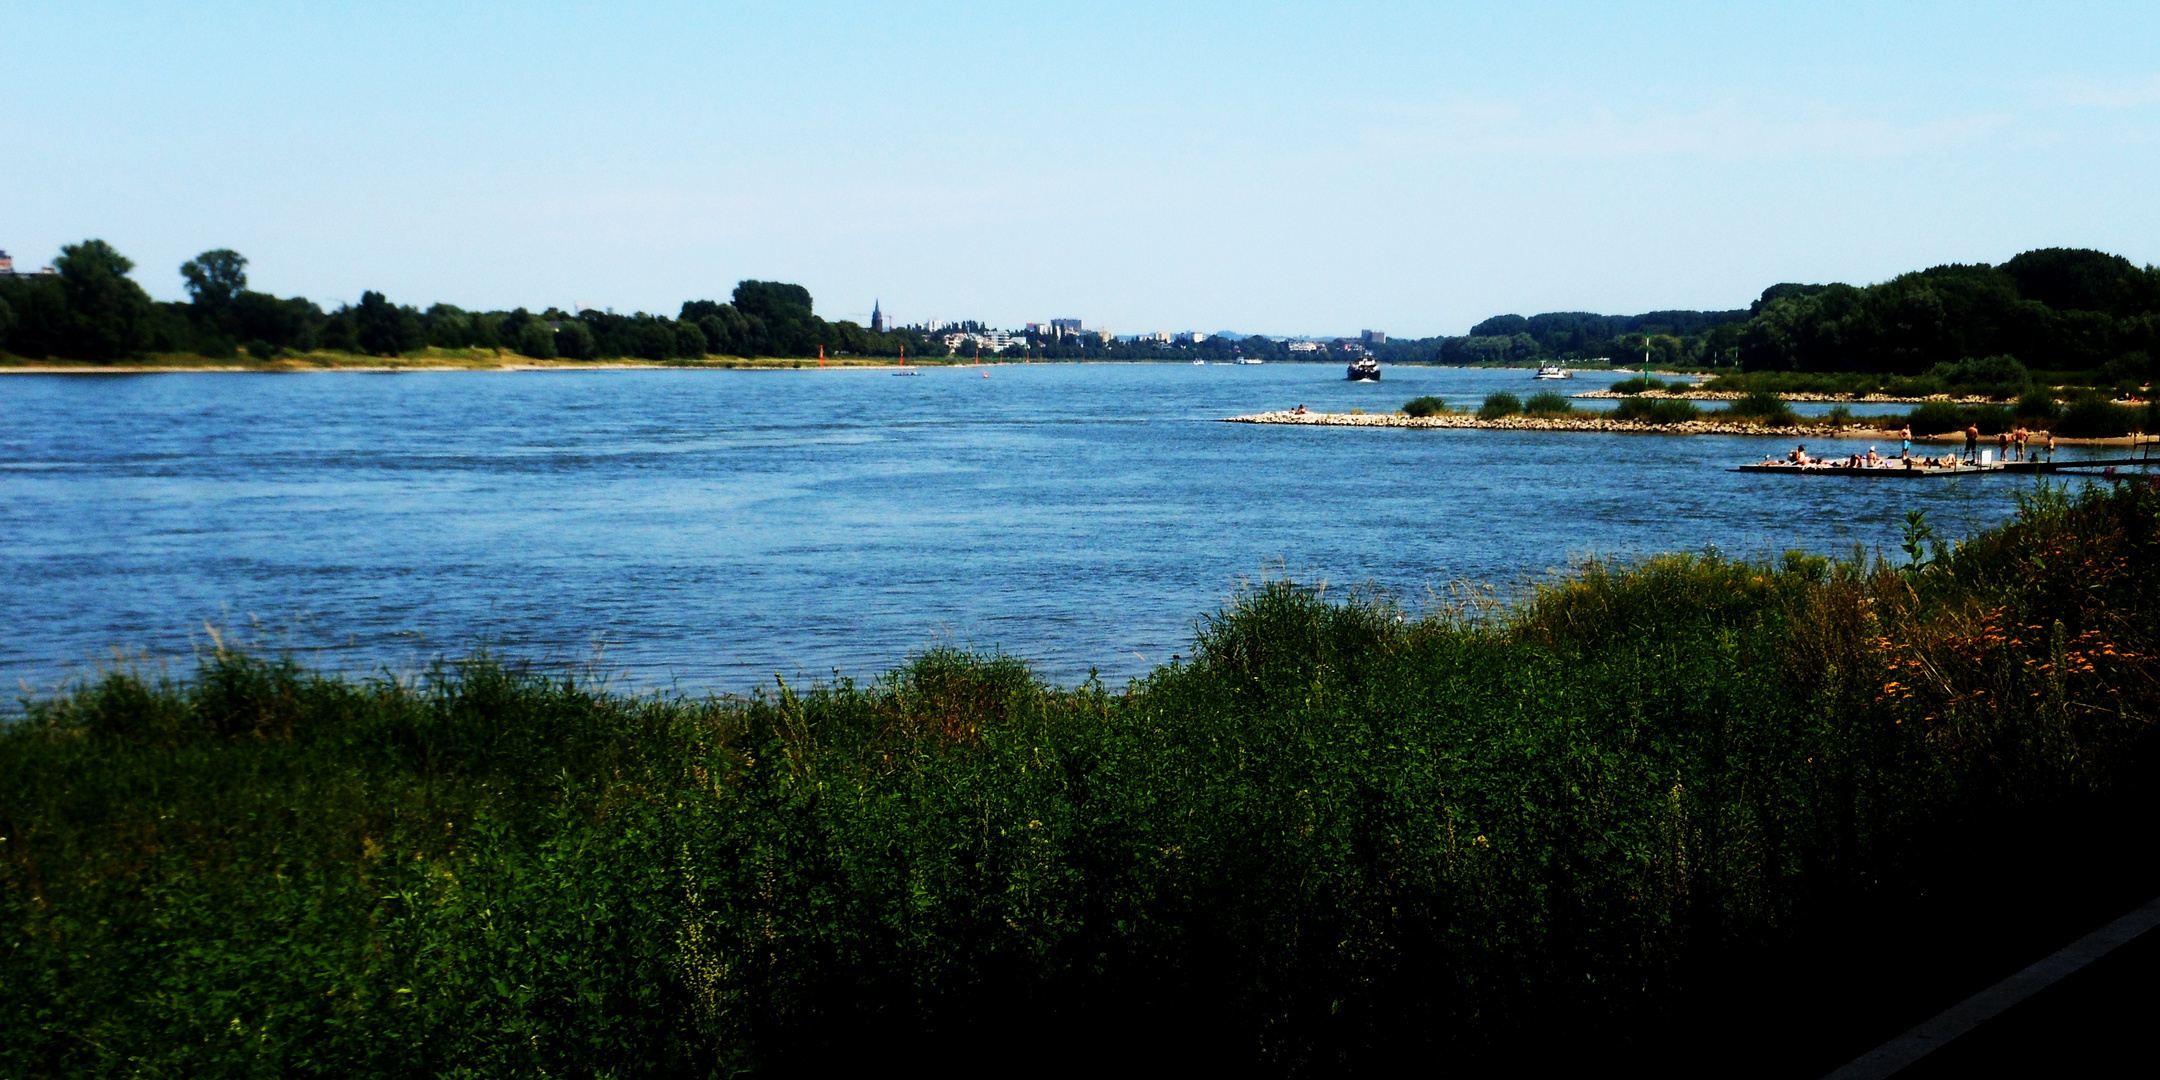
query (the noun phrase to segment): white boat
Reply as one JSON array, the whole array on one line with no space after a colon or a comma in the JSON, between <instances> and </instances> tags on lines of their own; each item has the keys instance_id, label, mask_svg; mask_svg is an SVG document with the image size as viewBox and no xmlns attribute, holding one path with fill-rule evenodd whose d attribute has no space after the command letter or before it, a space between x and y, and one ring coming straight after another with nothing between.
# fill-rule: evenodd
<instances>
[{"instance_id":1,"label":"white boat","mask_svg":"<svg viewBox=\"0 0 2160 1080\"><path fill-rule=\"evenodd\" d=\"M1240 365L1259 365L1265 363L1264 359L1256 358L1240 358L1235 362Z\"/></svg>"},{"instance_id":2,"label":"white boat","mask_svg":"<svg viewBox=\"0 0 2160 1080\"><path fill-rule=\"evenodd\" d=\"M1197 359L1191 362L1193 366L1206 366L1207 362L1205 359Z\"/></svg>"},{"instance_id":3,"label":"white boat","mask_svg":"<svg viewBox=\"0 0 2160 1080\"><path fill-rule=\"evenodd\" d=\"M1573 378L1573 373L1557 363L1548 363L1540 365L1536 372L1532 377L1535 380L1557 380Z\"/></svg>"}]
</instances>

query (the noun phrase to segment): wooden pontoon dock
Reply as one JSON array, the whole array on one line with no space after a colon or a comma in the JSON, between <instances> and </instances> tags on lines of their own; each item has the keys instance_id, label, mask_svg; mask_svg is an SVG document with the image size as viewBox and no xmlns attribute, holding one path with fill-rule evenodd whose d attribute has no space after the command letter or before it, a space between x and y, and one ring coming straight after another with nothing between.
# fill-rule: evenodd
<instances>
[{"instance_id":1,"label":"wooden pontoon dock","mask_svg":"<svg viewBox=\"0 0 2160 1080\"><path fill-rule=\"evenodd\" d=\"M2160 465L2160 460L2148 452L2146 456L2029 461L1991 462L1987 464L1962 463L1952 466L1930 466L1895 458L1874 466L1851 466L1843 460L1811 462L1805 465L1788 462L1756 463L1738 466L1729 471L1871 478L1912 478L2007 474L2037 474L2108 475L2119 469L2149 469Z\"/></svg>"}]
</instances>

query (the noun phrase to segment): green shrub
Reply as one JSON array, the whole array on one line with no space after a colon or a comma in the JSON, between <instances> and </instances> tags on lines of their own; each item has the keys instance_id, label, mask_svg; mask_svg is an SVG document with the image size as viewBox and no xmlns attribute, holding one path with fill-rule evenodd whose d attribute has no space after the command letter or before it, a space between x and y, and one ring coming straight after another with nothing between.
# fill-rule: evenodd
<instances>
[{"instance_id":1,"label":"green shrub","mask_svg":"<svg viewBox=\"0 0 2160 1080\"><path fill-rule=\"evenodd\" d=\"M1571 400L1560 393L1548 390L1535 393L1523 403L1523 412L1533 416L1550 417L1565 416L1573 412L1573 405Z\"/></svg>"},{"instance_id":2,"label":"green shrub","mask_svg":"<svg viewBox=\"0 0 2160 1080\"><path fill-rule=\"evenodd\" d=\"M1632 395L1649 390L1668 390L1671 384L1655 377L1643 376L1636 376L1610 384L1609 389L1613 392Z\"/></svg>"},{"instance_id":3,"label":"green shrub","mask_svg":"<svg viewBox=\"0 0 2160 1080\"><path fill-rule=\"evenodd\" d=\"M1853 413L1848 406L1840 404L1832 407L1824 416L1824 421L1831 426L1842 427L1851 425L1853 418Z\"/></svg>"},{"instance_id":4,"label":"green shrub","mask_svg":"<svg viewBox=\"0 0 2160 1080\"><path fill-rule=\"evenodd\" d=\"M1969 425L1976 425L1982 435L1992 435L2017 427L2017 418L2010 407L2002 405L1982 405L1964 406L1952 402L1935 401L1922 403L1905 418L1917 437L1961 432Z\"/></svg>"},{"instance_id":5,"label":"green shrub","mask_svg":"<svg viewBox=\"0 0 2160 1080\"><path fill-rule=\"evenodd\" d=\"M1674 424L1699 419L1700 411L1693 402L1682 399L1649 399L1632 397L1620 401L1612 413L1614 420L1637 421L1656 424Z\"/></svg>"},{"instance_id":6,"label":"green shrub","mask_svg":"<svg viewBox=\"0 0 2160 1080\"><path fill-rule=\"evenodd\" d=\"M2116 404L2096 395L2080 397L2068 406L2053 426L2054 432L2064 437L2083 438L2112 438L2127 435L2140 426L2140 410Z\"/></svg>"},{"instance_id":7,"label":"green shrub","mask_svg":"<svg viewBox=\"0 0 2160 1080\"><path fill-rule=\"evenodd\" d=\"M1797 422L1797 418L1783 398L1776 394L1756 389L1729 403L1723 411L1723 416L1730 419L1752 421L1768 425L1790 425Z\"/></svg>"},{"instance_id":8,"label":"green shrub","mask_svg":"<svg viewBox=\"0 0 2160 1080\"><path fill-rule=\"evenodd\" d=\"M1933 436L1962 431L1970 422L1965 409L1955 403L1944 401L1929 401L1919 405L1908 414L1905 422L1913 431L1916 436Z\"/></svg>"},{"instance_id":9,"label":"green shrub","mask_svg":"<svg viewBox=\"0 0 2160 1080\"><path fill-rule=\"evenodd\" d=\"M2030 383L2030 373L2022 363L2010 355L1995 355L1982 358L1965 358L1953 364L1939 364L1929 371L1930 375L1956 387L1992 390L2000 394L2005 391L2014 392Z\"/></svg>"},{"instance_id":10,"label":"green shrub","mask_svg":"<svg viewBox=\"0 0 2160 1080\"><path fill-rule=\"evenodd\" d=\"M2053 421L2062 415L2052 394L2044 389L2034 389L2019 397L2014 408L2015 416L2020 420L2031 420L2041 422Z\"/></svg>"},{"instance_id":11,"label":"green shrub","mask_svg":"<svg viewBox=\"0 0 2160 1080\"><path fill-rule=\"evenodd\" d=\"M1420 396L1405 403L1401 410L1407 415L1413 417L1426 417L1444 414L1447 410L1446 402L1437 396Z\"/></svg>"},{"instance_id":12,"label":"green shrub","mask_svg":"<svg viewBox=\"0 0 2160 1080\"><path fill-rule=\"evenodd\" d=\"M1757 966L1849 986L1848 952L1808 965L1812 947L1929 924L2047 866L2050 892L2081 893L2095 852L2140 850L2151 820L2100 796L2151 792L2160 704L2160 565L2151 557L2160 492L2128 484L2028 496L2016 521L1904 568L1795 555L1757 564L1697 554L1589 564L1481 620L1269 583L1199 622L1188 655L1120 689L1049 686L1014 658L934 650L877 679L714 699L614 695L478 660L412 679L354 682L220 654L187 682L121 673L23 704L0 725L1 1076L694 1076L812 1072L822 1054L953 1055L1106 1049L1130 1061L1147 1019L1241 1073L1330 1073L1461 1049L1510 1072L1562 1042L1655 1059L1662 1040L1702 1040L1704 1001L1739 993L1727 974Z\"/></svg>"},{"instance_id":13,"label":"green shrub","mask_svg":"<svg viewBox=\"0 0 2160 1080\"><path fill-rule=\"evenodd\" d=\"M1522 401L1513 394L1505 391L1499 391L1487 395L1476 414L1479 419L1489 420L1520 413L1523 409Z\"/></svg>"},{"instance_id":14,"label":"green shrub","mask_svg":"<svg viewBox=\"0 0 2160 1080\"><path fill-rule=\"evenodd\" d=\"M1881 384L1880 393L1895 397L1922 398L1935 395L1948 393L1950 388L1942 380L1928 376L1890 379Z\"/></svg>"}]
</instances>

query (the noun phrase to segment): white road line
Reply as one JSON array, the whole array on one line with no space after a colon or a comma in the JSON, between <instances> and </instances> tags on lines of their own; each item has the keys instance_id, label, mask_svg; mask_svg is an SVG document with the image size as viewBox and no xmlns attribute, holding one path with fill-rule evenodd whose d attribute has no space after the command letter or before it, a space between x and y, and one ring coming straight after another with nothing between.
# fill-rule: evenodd
<instances>
[{"instance_id":1,"label":"white road line","mask_svg":"<svg viewBox=\"0 0 2160 1080\"><path fill-rule=\"evenodd\" d=\"M1828 1074L1823 1080L1880 1080L1891 1076L1914 1062L2160 924L2160 897L2150 902L2001 981Z\"/></svg>"}]
</instances>

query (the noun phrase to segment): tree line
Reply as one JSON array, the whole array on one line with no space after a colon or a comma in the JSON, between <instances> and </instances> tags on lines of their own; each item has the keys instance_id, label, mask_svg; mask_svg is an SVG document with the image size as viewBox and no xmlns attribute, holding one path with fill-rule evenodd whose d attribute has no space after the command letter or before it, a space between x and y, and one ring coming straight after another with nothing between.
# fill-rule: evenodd
<instances>
[{"instance_id":1,"label":"tree line","mask_svg":"<svg viewBox=\"0 0 2160 1080\"><path fill-rule=\"evenodd\" d=\"M322 349L386 357L432 347L507 351L538 359L693 359L710 355L804 357L826 352L872 356L944 354L945 348L912 331L873 332L851 321L830 322L816 315L810 293L800 285L753 280L739 282L728 301L691 300L675 316L601 311L469 311L441 302L423 309L392 303L382 292L365 291L358 302L327 310L303 297L281 297L247 288L246 258L228 248L205 252L180 267L189 301L156 302L129 276L136 265L106 242L94 239L63 247L51 273L0 278L0 350L23 357L109 362L144 353L193 353L214 358L234 357L243 349L255 360Z\"/></svg>"},{"instance_id":2,"label":"tree line","mask_svg":"<svg viewBox=\"0 0 2160 1080\"><path fill-rule=\"evenodd\" d=\"M2142 384L2151 379L2151 357L2160 350L2160 268L2136 266L2121 256L2087 249L2050 248L2025 252L2002 264L1943 265L1871 285L1781 283L1770 287L1746 310L1653 312L1630 317L1574 312L1496 316L1475 325L1467 335L1392 342L1380 348L1382 359L1452 363L1518 363L1595 358L1695 366L1735 365L1739 370L1934 376L1955 384L2019 382L2027 369L2065 373L2094 384Z\"/></svg>"},{"instance_id":3,"label":"tree line","mask_svg":"<svg viewBox=\"0 0 2160 1080\"><path fill-rule=\"evenodd\" d=\"M1861 372L1914 375L1996 357L2000 367L2014 360L2031 369L2085 373L2093 383L2143 382L2151 378L2151 356L2160 350L2160 268L2136 266L2120 256L2087 249L2048 248L2025 252L2002 264L1942 265L1869 286L1780 284L1764 291L1741 330L1738 350L1744 369L1762 371Z\"/></svg>"},{"instance_id":4,"label":"tree line","mask_svg":"<svg viewBox=\"0 0 2160 1080\"><path fill-rule=\"evenodd\" d=\"M64 246L52 274L0 278L0 350L25 357L110 361L141 353L194 353L215 358L247 353L257 359L321 349L388 356L428 347L502 349L538 359L693 359L709 355L807 357L819 353L886 357L984 354L1055 360L1243 359L1343 361L1345 341L1320 352L1292 352L1288 341L1231 335L1177 343L1031 334L1001 353L910 329L874 332L852 321L829 322L815 314L811 295L800 285L753 280L740 281L727 301L687 300L675 316L601 311L469 311L441 302L419 310L368 290L357 303L327 310L303 297L283 298L247 288L246 258L228 249L205 252L180 267L190 300L155 302L130 278L134 264L101 239ZM1741 370L1922 375L2016 368L2079 373L2090 383L2141 384L2151 378L2151 356L2160 350L2160 270L2096 250L2052 248L2025 252L2002 264L1941 265L1870 286L1773 284L1745 311L1669 310L1626 316L1573 312L1493 316L1460 335L1395 340L1368 346L1383 362L1459 364L1607 358L1667 365L1738 366ZM972 322L951 329L982 331Z\"/></svg>"}]
</instances>

